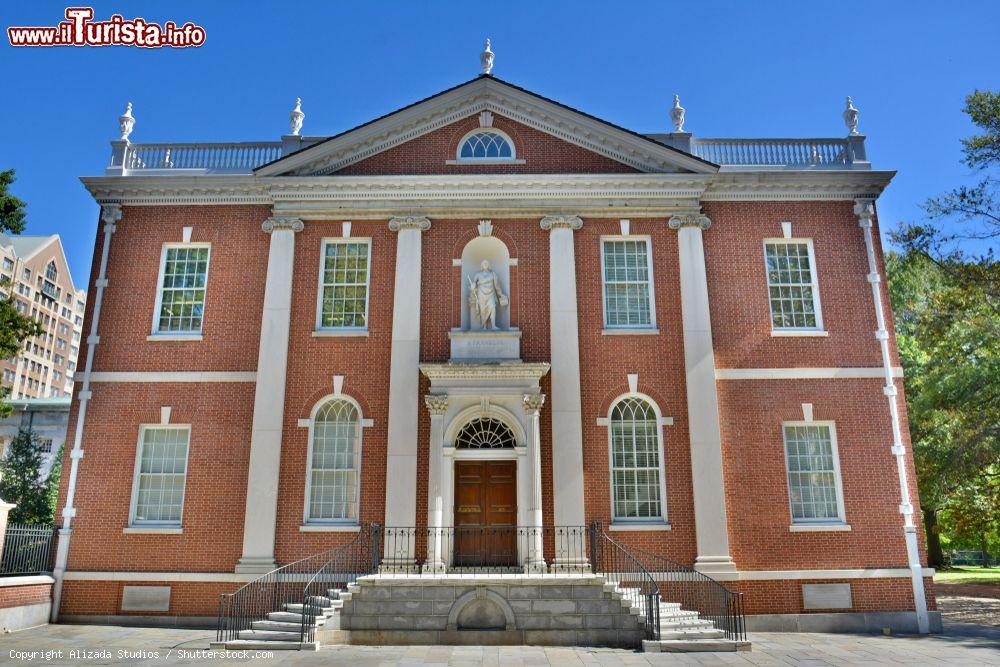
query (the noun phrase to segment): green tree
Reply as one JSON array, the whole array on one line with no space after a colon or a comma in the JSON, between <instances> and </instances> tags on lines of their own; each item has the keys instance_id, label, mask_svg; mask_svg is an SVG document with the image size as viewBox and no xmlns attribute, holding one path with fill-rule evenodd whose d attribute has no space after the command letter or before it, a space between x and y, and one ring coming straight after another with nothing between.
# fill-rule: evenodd
<instances>
[{"instance_id":1,"label":"green tree","mask_svg":"<svg viewBox=\"0 0 1000 667\"><path fill-rule=\"evenodd\" d=\"M10 523L35 524L52 524L54 514L50 505L48 480L41 476L43 459L36 434L29 429L21 429L8 447L7 454L0 463L0 498L17 505L9 514Z\"/></svg>"},{"instance_id":2,"label":"green tree","mask_svg":"<svg viewBox=\"0 0 1000 667\"><path fill-rule=\"evenodd\" d=\"M47 488L49 509L53 520L55 520L61 478L65 443L63 443L55 454L47 482Z\"/></svg>"},{"instance_id":3,"label":"green tree","mask_svg":"<svg viewBox=\"0 0 1000 667\"><path fill-rule=\"evenodd\" d=\"M32 319L23 315L16 310L12 288L9 281L0 280L0 359L6 360L13 359L21 352L23 343L26 338L44 333L42 327ZM14 170L0 171L0 233L21 233L25 224L25 202L10 194L7 189L14 180ZM3 401L10 393L10 388L0 386L0 418L8 416L13 409ZM7 297L1 297L6 291Z\"/></svg>"}]
</instances>

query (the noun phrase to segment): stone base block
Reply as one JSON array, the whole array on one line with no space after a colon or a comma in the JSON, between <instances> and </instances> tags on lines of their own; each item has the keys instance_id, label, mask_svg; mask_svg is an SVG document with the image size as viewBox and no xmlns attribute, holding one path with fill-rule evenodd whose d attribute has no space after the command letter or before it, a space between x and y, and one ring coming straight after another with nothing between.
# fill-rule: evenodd
<instances>
[{"instance_id":1,"label":"stone base block","mask_svg":"<svg viewBox=\"0 0 1000 667\"><path fill-rule=\"evenodd\" d=\"M912 611L886 612L852 612L748 615L746 621L748 630L759 632L818 632L841 633L880 633L887 627L893 632L918 633L916 613ZM929 612L930 632L939 634L942 630L941 613L936 611Z\"/></svg>"}]
</instances>

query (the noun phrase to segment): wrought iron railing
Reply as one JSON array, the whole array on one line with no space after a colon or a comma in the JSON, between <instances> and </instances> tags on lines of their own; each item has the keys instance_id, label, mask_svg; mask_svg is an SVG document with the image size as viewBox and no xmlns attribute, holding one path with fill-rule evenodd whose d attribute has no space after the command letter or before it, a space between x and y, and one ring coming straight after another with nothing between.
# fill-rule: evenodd
<instances>
[{"instance_id":1,"label":"wrought iron railing","mask_svg":"<svg viewBox=\"0 0 1000 667\"><path fill-rule=\"evenodd\" d=\"M307 590L316 591L315 587L336 578L345 585L377 568L379 526L372 524L362 524L358 533L350 542L282 566L244 585L233 593L223 593L220 598L217 638L221 643L236 640L242 632L252 630L254 622L267 620L270 613L284 611L287 605L302 605L302 616L306 616L307 610L305 602ZM328 575L320 579L320 572Z\"/></svg>"},{"instance_id":2,"label":"wrought iron railing","mask_svg":"<svg viewBox=\"0 0 1000 667\"><path fill-rule=\"evenodd\" d=\"M737 641L746 641L746 627L742 593L731 591L718 581L690 567L634 547L628 547L629 552L637 559L656 582L661 598L665 601L680 603L682 609L698 612L700 618L711 621L716 629L724 631L726 639Z\"/></svg>"},{"instance_id":3,"label":"wrought iron railing","mask_svg":"<svg viewBox=\"0 0 1000 667\"><path fill-rule=\"evenodd\" d=\"M0 575L24 575L37 574L50 571L50 557L54 531L53 526L8 524L6 528L2 553L0 557Z\"/></svg>"},{"instance_id":4,"label":"wrought iron railing","mask_svg":"<svg viewBox=\"0 0 1000 667\"><path fill-rule=\"evenodd\" d=\"M385 527L384 549L380 572L385 575L418 577L450 572L474 574L502 574L518 572L532 572L539 573L588 569L587 528L583 526L494 526L469 525L450 527Z\"/></svg>"},{"instance_id":5,"label":"wrought iron railing","mask_svg":"<svg viewBox=\"0 0 1000 667\"><path fill-rule=\"evenodd\" d=\"M603 575L608 581L614 583L618 592L629 601L632 606L639 609L644 623L647 638L654 640L660 637L660 608L661 594L657 582L638 559L623 545L606 533L600 523L595 522L590 525L590 558L593 572Z\"/></svg>"},{"instance_id":6,"label":"wrought iron railing","mask_svg":"<svg viewBox=\"0 0 1000 667\"><path fill-rule=\"evenodd\" d=\"M793 139L691 138L691 152L695 155L716 164L731 166L785 166L840 167L850 164L851 160L847 140L835 138L811 139Z\"/></svg>"}]
</instances>

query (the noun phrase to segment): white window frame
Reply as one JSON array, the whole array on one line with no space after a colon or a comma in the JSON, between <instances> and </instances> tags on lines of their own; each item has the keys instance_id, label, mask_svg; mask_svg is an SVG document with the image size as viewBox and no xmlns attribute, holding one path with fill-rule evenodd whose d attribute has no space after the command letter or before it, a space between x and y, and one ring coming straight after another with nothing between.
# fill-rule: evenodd
<instances>
[{"instance_id":1,"label":"white window frame","mask_svg":"<svg viewBox=\"0 0 1000 667\"><path fill-rule=\"evenodd\" d=\"M835 422L831 420L826 421L782 421L781 426L781 442L785 464L784 468L789 514L792 526L814 526L847 524L839 452ZM798 426L817 427L829 427L835 486L837 498L838 517L817 519L803 518L796 518L792 509L791 487L789 479L790 475L786 431L786 427L800 427Z\"/></svg>"},{"instance_id":2,"label":"white window frame","mask_svg":"<svg viewBox=\"0 0 1000 667\"><path fill-rule=\"evenodd\" d=\"M156 528L180 528L183 522L184 508L186 499L187 483L191 445L191 424L157 423L159 424L141 424L138 431L129 516L129 528L145 527ZM185 451L184 474L184 484L181 497L181 517L176 521L150 520L137 521L136 517L142 450L145 431L155 429L185 429L187 433L187 446Z\"/></svg>"},{"instance_id":3,"label":"white window frame","mask_svg":"<svg viewBox=\"0 0 1000 667\"><path fill-rule=\"evenodd\" d=\"M822 311L817 267L816 263L813 240L809 238L765 238L763 242L763 254L765 274L766 295L769 308L769 319L773 335L813 335L825 333ZM768 245L780 245L806 245L808 257L810 264L811 286L813 295L816 327L775 327L773 314L773 307L770 295L771 285L767 263L767 251Z\"/></svg>"},{"instance_id":4,"label":"white window frame","mask_svg":"<svg viewBox=\"0 0 1000 667\"><path fill-rule=\"evenodd\" d=\"M612 525L659 525L668 524L668 501L667 503L663 430L664 420L658 404L648 395L638 392L629 392L616 397L611 403L606 417L607 427L610 512L612 519ZM658 461L659 465L659 484L661 507L661 515L657 517L620 517L616 515L615 497L614 462L614 451L612 421L612 415L616 406L621 402L630 398L638 399L647 403L652 407L656 420L657 427L656 431L659 451Z\"/></svg>"},{"instance_id":5,"label":"white window frame","mask_svg":"<svg viewBox=\"0 0 1000 667\"><path fill-rule=\"evenodd\" d=\"M647 235L601 235L600 240L600 266L603 326L606 331L617 332L639 331L643 332L657 330L656 313L655 288L652 251L652 238ZM605 259L605 242L617 242L620 241L643 241L646 245L646 250L649 296L650 320L649 325L633 326L609 325L608 319L606 287L607 281Z\"/></svg>"},{"instance_id":6,"label":"white window frame","mask_svg":"<svg viewBox=\"0 0 1000 667\"><path fill-rule=\"evenodd\" d=\"M211 243L203 242L195 243L166 243L162 245L151 333L150 338L175 339L188 339L201 340L207 304L207 297L212 257ZM170 249L180 249L183 248L208 248L208 256L206 260L204 298L202 319L198 331L185 332L169 331L160 331L159 325L162 303L166 258Z\"/></svg>"},{"instance_id":7,"label":"white window frame","mask_svg":"<svg viewBox=\"0 0 1000 667\"><path fill-rule=\"evenodd\" d=\"M356 399L345 394L330 394L319 400L314 406L309 416L305 483L304 488L304 502L303 525L308 526L350 526L359 525L361 512L360 501L360 494L362 483L362 474L363 432L367 424L360 405ZM321 408L332 400L342 400L352 404L357 412L358 420L358 435L356 463L357 479L355 494L356 517L343 519L311 518L311 498L313 450L316 416Z\"/></svg>"},{"instance_id":8,"label":"white window frame","mask_svg":"<svg viewBox=\"0 0 1000 667\"><path fill-rule=\"evenodd\" d=\"M515 143L509 135L501 130L491 127L478 127L466 133L458 142L455 151L455 159L447 161L447 164L524 164L525 160L517 158L517 151ZM509 145L511 150L511 157L497 158L472 158L462 157L461 152L464 145L469 138L474 135L480 133L489 133L496 134L503 138Z\"/></svg>"},{"instance_id":9,"label":"white window frame","mask_svg":"<svg viewBox=\"0 0 1000 667\"><path fill-rule=\"evenodd\" d=\"M317 281L316 316L316 332L328 333L363 334L368 332L370 323L370 305L372 266L372 239L368 237L326 237L321 240L320 254ZM325 250L328 245L335 244L352 244L366 243L368 249L366 278L365 327L339 327L323 326L322 321L325 263Z\"/></svg>"}]
</instances>

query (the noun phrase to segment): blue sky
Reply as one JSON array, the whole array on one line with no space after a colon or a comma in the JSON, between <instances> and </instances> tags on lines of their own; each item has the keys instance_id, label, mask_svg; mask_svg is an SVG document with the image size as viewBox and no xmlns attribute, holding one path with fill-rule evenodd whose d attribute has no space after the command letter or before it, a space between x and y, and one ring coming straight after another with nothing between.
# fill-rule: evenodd
<instances>
[{"instance_id":1,"label":"blue sky","mask_svg":"<svg viewBox=\"0 0 1000 667\"><path fill-rule=\"evenodd\" d=\"M4 91L0 105L0 168L18 170L13 192L28 202L28 234L62 234L76 283L84 283L89 270L98 210L77 177L103 173L125 102L134 102L134 142L275 140L285 131L294 97L302 96L307 135L335 133L476 76L483 39L492 37L496 76L639 132L669 132L668 109L676 92L687 110L686 128L697 136L832 137L847 133L841 118L845 95L853 95L874 167L900 172L879 203L883 226L920 218L919 202L971 177L961 162L959 139L974 129L961 111L964 96L976 88L1000 88L1000 52L996 44L1000 2L992 0L957 2L592 2L182 2L94 2L97 20L118 13L159 23L191 21L206 28L206 45L190 49L86 48L14 49L0 39L0 76ZM34 0L3 3L2 25L56 25L67 4Z\"/></svg>"}]
</instances>

